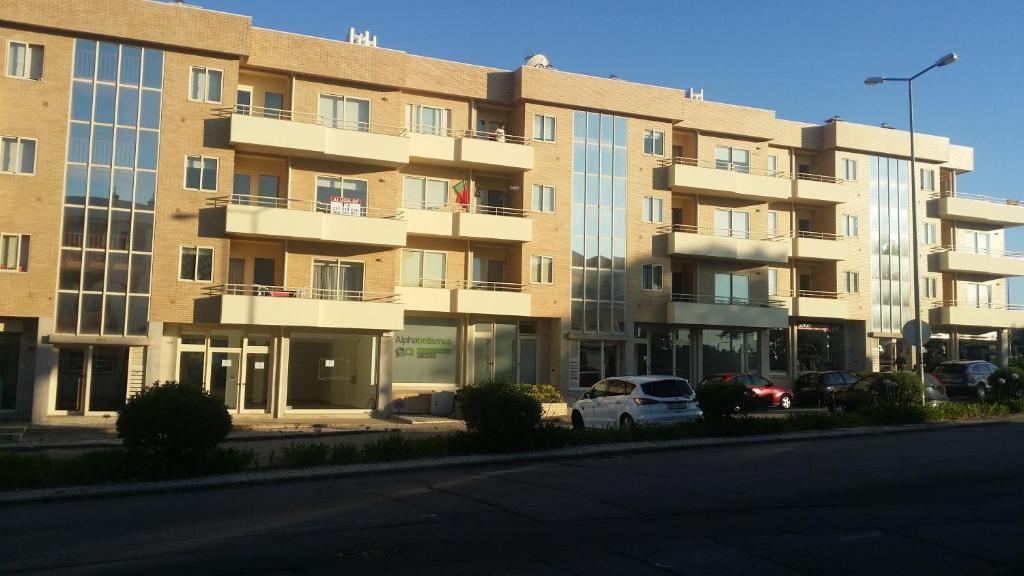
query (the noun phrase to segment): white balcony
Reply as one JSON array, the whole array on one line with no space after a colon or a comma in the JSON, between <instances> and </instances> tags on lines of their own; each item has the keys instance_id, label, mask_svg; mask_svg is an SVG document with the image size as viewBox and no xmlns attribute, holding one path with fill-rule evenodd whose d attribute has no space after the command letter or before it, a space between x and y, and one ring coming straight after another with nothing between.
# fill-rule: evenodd
<instances>
[{"instance_id":1,"label":"white balcony","mask_svg":"<svg viewBox=\"0 0 1024 576\"><path fill-rule=\"evenodd\" d=\"M278 326L378 331L401 330L404 326L404 308L394 294L319 290L310 288L263 286L229 284L212 290L220 298L220 322L224 324L258 326Z\"/></svg>"},{"instance_id":2,"label":"white balcony","mask_svg":"<svg viewBox=\"0 0 1024 576\"><path fill-rule=\"evenodd\" d=\"M480 314L527 317L531 315L532 303L531 295L524 291L526 287L520 284L466 281L450 281L422 279L403 279L395 292L400 295L406 310L414 311L469 314Z\"/></svg>"},{"instance_id":3,"label":"white balcony","mask_svg":"<svg viewBox=\"0 0 1024 576\"><path fill-rule=\"evenodd\" d=\"M939 270L943 272L953 272L993 277L1024 276L1024 253L992 250L982 251L973 251L969 249L950 248L932 255Z\"/></svg>"},{"instance_id":4,"label":"white balcony","mask_svg":"<svg viewBox=\"0 0 1024 576\"><path fill-rule=\"evenodd\" d=\"M809 260L840 261L849 260L849 245L843 238L834 234L800 231L792 241L792 254L793 258Z\"/></svg>"},{"instance_id":5,"label":"white balcony","mask_svg":"<svg viewBox=\"0 0 1024 576\"><path fill-rule=\"evenodd\" d=\"M707 195L755 200L767 202L790 199L792 192L791 180L787 174L754 169L749 166L684 158L675 158L669 166L670 172L669 182L673 190Z\"/></svg>"},{"instance_id":6,"label":"white balcony","mask_svg":"<svg viewBox=\"0 0 1024 576\"><path fill-rule=\"evenodd\" d=\"M409 163L409 139L402 128L363 123L335 127L336 122L314 115L301 115L286 111L277 111L278 118L238 113L229 110L221 112L230 116L230 142L239 151L290 155L309 158L334 160L393 167Z\"/></svg>"},{"instance_id":7,"label":"white balcony","mask_svg":"<svg viewBox=\"0 0 1024 576\"><path fill-rule=\"evenodd\" d=\"M440 134L409 132L410 144L409 153L411 160L418 163L469 168L483 169L493 172L509 173L524 172L534 168L534 148L522 137L507 136L504 141L497 141L493 135L468 131L456 131L444 130Z\"/></svg>"},{"instance_id":8,"label":"white balcony","mask_svg":"<svg viewBox=\"0 0 1024 576\"><path fill-rule=\"evenodd\" d=\"M533 222L524 210L474 205L467 208L459 204L431 205L424 204L417 208L406 207L404 211L408 234L414 235L486 240L506 242L528 242L533 240Z\"/></svg>"},{"instance_id":9,"label":"white balcony","mask_svg":"<svg viewBox=\"0 0 1024 576\"><path fill-rule=\"evenodd\" d=\"M672 324L681 324L715 326L728 326L758 328L785 328L788 324L788 311L783 300L739 300L706 295L674 294L667 304L667 323Z\"/></svg>"},{"instance_id":10,"label":"white balcony","mask_svg":"<svg viewBox=\"0 0 1024 576\"><path fill-rule=\"evenodd\" d=\"M1016 329L1024 328L1024 310L1017 306L992 306L980 307L963 302L949 301L931 311L931 320L934 325L945 326L959 326L977 328L997 329L1012 328Z\"/></svg>"},{"instance_id":11,"label":"white balcony","mask_svg":"<svg viewBox=\"0 0 1024 576\"><path fill-rule=\"evenodd\" d=\"M792 182L793 199L805 204L839 204L847 201L847 197L852 191L850 186L846 186L844 180L827 176L800 173Z\"/></svg>"},{"instance_id":12,"label":"white balcony","mask_svg":"<svg viewBox=\"0 0 1024 576\"><path fill-rule=\"evenodd\" d=\"M1016 200L958 193L945 193L940 197L929 200L933 206L936 214L939 218L1004 226L1015 226L1024 225L1024 204Z\"/></svg>"},{"instance_id":13,"label":"white balcony","mask_svg":"<svg viewBox=\"0 0 1024 576\"><path fill-rule=\"evenodd\" d=\"M791 310L791 315L796 317L807 318L848 319L851 317L849 302L836 293L832 292L810 291L798 291L792 301Z\"/></svg>"},{"instance_id":14,"label":"white balcony","mask_svg":"<svg viewBox=\"0 0 1024 576\"><path fill-rule=\"evenodd\" d=\"M247 237L304 240L320 242L343 243L389 247L406 246L406 224L400 212L371 209L362 207L331 210L332 206L322 203L284 199L234 195L230 197L215 199L215 205L223 206L225 211L225 230L227 234Z\"/></svg>"},{"instance_id":15,"label":"white balcony","mask_svg":"<svg viewBox=\"0 0 1024 576\"><path fill-rule=\"evenodd\" d=\"M721 230L682 225L673 225L668 233L668 254L704 258L773 263L786 263L790 256L791 244L786 237L776 236L752 237L748 232L735 230Z\"/></svg>"}]
</instances>

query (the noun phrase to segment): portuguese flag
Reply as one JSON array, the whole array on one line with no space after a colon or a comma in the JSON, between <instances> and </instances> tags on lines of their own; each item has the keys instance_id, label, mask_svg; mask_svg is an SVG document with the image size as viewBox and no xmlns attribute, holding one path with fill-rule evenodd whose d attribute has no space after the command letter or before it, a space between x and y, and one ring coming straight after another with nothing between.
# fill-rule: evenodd
<instances>
[{"instance_id":1,"label":"portuguese flag","mask_svg":"<svg viewBox=\"0 0 1024 576\"><path fill-rule=\"evenodd\" d=\"M465 180L463 180L454 185L453 189L456 194L456 201L460 204L468 208L470 201L469 183Z\"/></svg>"}]
</instances>

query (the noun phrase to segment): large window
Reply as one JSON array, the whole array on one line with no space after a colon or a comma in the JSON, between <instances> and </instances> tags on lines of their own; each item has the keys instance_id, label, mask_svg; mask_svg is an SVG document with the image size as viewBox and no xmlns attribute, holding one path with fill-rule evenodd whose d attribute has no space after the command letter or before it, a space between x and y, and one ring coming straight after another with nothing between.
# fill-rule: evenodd
<instances>
[{"instance_id":1,"label":"large window","mask_svg":"<svg viewBox=\"0 0 1024 576\"><path fill-rule=\"evenodd\" d=\"M329 410L350 409L369 410L374 408L376 401L376 390L374 378L375 338L368 335L293 334L289 341L287 382L286 386L287 408L291 410Z\"/></svg>"},{"instance_id":2,"label":"large window","mask_svg":"<svg viewBox=\"0 0 1024 576\"><path fill-rule=\"evenodd\" d=\"M962 251L979 254L988 254L990 251L990 235L986 232L968 231L961 231L961 244L960 248Z\"/></svg>"},{"instance_id":3,"label":"large window","mask_svg":"<svg viewBox=\"0 0 1024 576\"><path fill-rule=\"evenodd\" d=\"M40 45L14 41L8 43L6 74L10 77L34 80L41 80L43 71L44 47Z\"/></svg>"},{"instance_id":4,"label":"large window","mask_svg":"<svg viewBox=\"0 0 1024 576\"><path fill-rule=\"evenodd\" d=\"M788 371L789 350L789 331L787 327L782 329L771 329L768 334L769 340L769 370L773 372L782 372L784 373Z\"/></svg>"},{"instance_id":5,"label":"large window","mask_svg":"<svg viewBox=\"0 0 1024 576\"><path fill-rule=\"evenodd\" d=\"M702 330L702 348L703 374L708 375L720 373L738 372L747 371L760 372L759 332L751 329L733 328L712 328Z\"/></svg>"},{"instance_id":6,"label":"large window","mask_svg":"<svg viewBox=\"0 0 1024 576\"><path fill-rule=\"evenodd\" d=\"M726 273L715 273L714 278L715 302L725 304L745 304L749 302L749 277L745 275Z\"/></svg>"},{"instance_id":7,"label":"large window","mask_svg":"<svg viewBox=\"0 0 1024 576\"><path fill-rule=\"evenodd\" d=\"M627 165L627 118L591 112L575 111L573 124L572 191L571 330L589 332L623 333L625 329Z\"/></svg>"},{"instance_id":8,"label":"large window","mask_svg":"<svg viewBox=\"0 0 1024 576\"><path fill-rule=\"evenodd\" d=\"M405 249L402 254L402 271L401 284L407 286L414 286L444 288L446 283L446 252Z\"/></svg>"},{"instance_id":9,"label":"large window","mask_svg":"<svg viewBox=\"0 0 1024 576\"><path fill-rule=\"evenodd\" d=\"M222 83L223 73L221 70L203 67L193 66L191 71L189 100L216 103L221 103Z\"/></svg>"},{"instance_id":10,"label":"large window","mask_svg":"<svg viewBox=\"0 0 1024 576\"><path fill-rule=\"evenodd\" d=\"M556 118L553 116L534 114L533 140L552 142L556 140Z\"/></svg>"},{"instance_id":11,"label":"large window","mask_svg":"<svg viewBox=\"0 0 1024 576\"><path fill-rule=\"evenodd\" d=\"M909 163L904 160L876 156L871 158L869 188L870 192L871 256L871 276L872 330L883 332L898 332L909 317L911 292L909 197Z\"/></svg>"},{"instance_id":12,"label":"large window","mask_svg":"<svg viewBox=\"0 0 1024 576\"><path fill-rule=\"evenodd\" d=\"M447 201L448 193L448 181L416 177L406 176L404 180L404 188L403 195L405 208L424 209L438 209L443 208Z\"/></svg>"},{"instance_id":13,"label":"large window","mask_svg":"<svg viewBox=\"0 0 1024 576\"><path fill-rule=\"evenodd\" d=\"M316 181L317 205L318 211L355 216L366 216L368 197L367 192L368 184L366 180L361 180L329 176L318 176Z\"/></svg>"},{"instance_id":14,"label":"large window","mask_svg":"<svg viewBox=\"0 0 1024 576\"><path fill-rule=\"evenodd\" d=\"M748 173L750 168L750 157L749 150L724 146L716 146L715 153L715 158L716 168L728 170L734 170L738 172Z\"/></svg>"},{"instance_id":15,"label":"large window","mask_svg":"<svg viewBox=\"0 0 1024 576\"><path fill-rule=\"evenodd\" d=\"M643 212L642 216L644 222L659 223L664 223L663 212L663 199L654 197L643 197Z\"/></svg>"},{"instance_id":16,"label":"large window","mask_svg":"<svg viewBox=\"0 0 1024 576\"><path fill-rule=\"evenodd\" d=\"M19 174L35 174L36 140L16 137L1 137L0 142L0 172Z\"/></svg>"},{"instance_id":17,"label":"large window","mask_svg":"<svg viewBox=\"0 0 1024 576\"><path fill-rule=\"evenodd\" d=\"M663 290L663 268L661 265L645 264L642 267L642 286L644 290L659 291Z\"/></svg>"},{"instance_id":18,"label":"large window","mask_svg":"<svg viewBox=\"0 0 1024 576\"><path fill-rule=\"evenodd\" d=\"M533 212L545 212L549 213L554 212L554 187L535 184L533 185L532 208Z\"/></svg>"},{"instance_id":19,"label":"large window","mask_svg":"<svg viewBox=\"0 0 1024 576\"><path fill-rule=\"evenodd\" d=\"M643 154L650 155L663 156L664 152L665 132L660 130L644 129L644 145Z\"/></svg>"},{"instance_id":20,"label":"large window","mask_svg":"<svg viewBox=\"0 0 1024 576\"><path fill-rule=\"evenodd\" d=\"M407 104L406 109L407 127L410 131L418 133L438 135L448 135L450 128L450 110L438 107L414 104Z\"/></svg>"},{"instance_id":21,"label":"large window","mask_svg":"<svg viewBox=\"0 0 1024 576\"><path fill-rule=\"evenodd\" d=\"M0 234L0 270L8 271L27 272L29 259L30 236L17 234Z\"/></svg>"},{"instance_id":22,"label":"large window","mask_svg":"<svg viewBox=\"0 0 1024 576\"><path fill-rule=\"evenodd\" d=\"M538 283L549 284L553 283L553 258L549 256L531 256L531 265L530 270L532 283Z\"/></svg>"},{"instance_id":23,"label":"large window","mask_svg":"<svg viewBox=\"0 0 1024 576\"><path fill-rule=\"evenodd\" d=\"M715 235L722 236L730 236L736 238L749 238L749 213L735 210L715 209L714 215L715 221Z\"/></svg>"},{"instance_id":24,"label":"large window","mask_svg":"<svg viewBox=\"0 0 1024 576\"><path fill-rule=\"evenodd\" d=\"M183 280L199 282L211 282L213 279L213 248L190 246L182 246L180 249L180 267L179 280Z\"/></svg>"},{"instance_id":25,"label":"large window","mask_svg":"<svg viewBox=\"0 0 1024 576\"><path fill-rule=\"evenodd\" d=\"M217 191L217 178L219 162L217 158L197 156L186 156L186 168L184 188L190 190Z\"/></svg>"},{"instance_id":26,"label":"large window","mask_svg":"<svg viewBox=\"0 0 1024 576\"><path fill-rule=\"evenodd\" d=\"M352 262L339 260L315 259L313 266L313 296L318 299L335 300L361 300L363 290L364 266L362 262Z\"/></svg>"},{"instance_id":27,"label":"large window","mask_svg":"<svg viewBox=\"0 0 1024 576\"><path fill-rule=\"evenodd\" d=\"M985 308L992 308L992 286L987 284L970 282L965 285L966 299L966 303L968 307Z\"/></svg>"},{"instance_id":28,"label":"large window","mask_svg":"<svg viewBox=\"0 0 1024 576\"><path fill-rule=\"evenodd\" d=\"M392 366L392 380L396 383L431 384L446 384L454 386L458 381L458 320L441 318L406 318L403 330L395 332L394 340L395 348L395 355Z\"/></svg>"},{"instance_id":29,"label":"large window","mask_svg":"<svg viewBox=\"0 0 1024 576\"><path fill-rule=\"evenodd\" d=\"M319 98L319 111L320 123L330 127L364 132L369 131L370 113L370 105L369 100L333 95L321 94Z\"/></svg>"}]
</instances>

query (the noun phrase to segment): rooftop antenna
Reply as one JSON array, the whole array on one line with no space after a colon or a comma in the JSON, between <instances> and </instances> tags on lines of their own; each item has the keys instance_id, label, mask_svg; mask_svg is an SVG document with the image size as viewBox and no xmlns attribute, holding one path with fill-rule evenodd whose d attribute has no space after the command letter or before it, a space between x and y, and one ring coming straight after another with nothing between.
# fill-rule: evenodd
<instances>
[{"instance_id":1,"label":"rooftop antenna","mask_svg":"<svg viewBox=\"0 0 1024 576\"><path fill-rule=\"evenodd\" d=\"M353 26L349 28L348 42L353 44L370 47L377 47L377 36L371 34L369 30L367 30L362 33L357 32Z\"/></svg>"}]
</instances>

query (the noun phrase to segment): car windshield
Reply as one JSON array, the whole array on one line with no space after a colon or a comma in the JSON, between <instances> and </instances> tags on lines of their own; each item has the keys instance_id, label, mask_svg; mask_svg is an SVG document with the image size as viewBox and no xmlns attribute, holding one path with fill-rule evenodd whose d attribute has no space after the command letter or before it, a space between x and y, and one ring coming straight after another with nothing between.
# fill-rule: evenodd
<instances>
[{"instance_id":1,"label":"car windshield","mask_svg":"<svg viewBox=\"0 0 1024 576\"><path fill-rule=\"evenodd\" d=\"M967 365L963 364L941 364L936 371L937 374L957 374L957 375L965 373L967 369Z\"/></svg>"},{"instance_id":2,"label":"car windshield","mask_svg":"<svg viewBox=\"0 0 1024 576\"><path fill-rule=\"evenodd\" d=\"M641 389L645 395L659 398L682 397L688 397L694 394L686 380L666 379L641 384Z\"/></svg>"}]
</instances>

